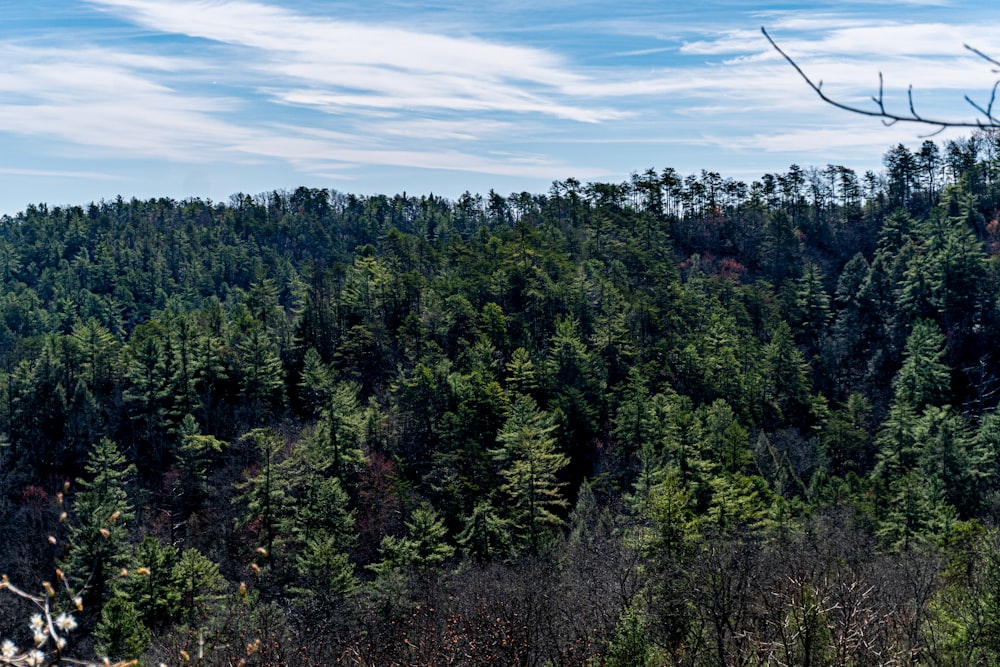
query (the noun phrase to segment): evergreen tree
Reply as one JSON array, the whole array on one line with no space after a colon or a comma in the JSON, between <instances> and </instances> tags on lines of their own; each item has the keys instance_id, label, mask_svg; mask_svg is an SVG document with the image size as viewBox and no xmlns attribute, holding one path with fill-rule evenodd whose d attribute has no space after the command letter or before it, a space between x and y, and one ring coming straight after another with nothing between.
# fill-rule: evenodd
<instances>
[{"instance_id":1,"label":"evergreen tree","mask_svg":"<svg viewBox=\"0 0 1000 667\"><path fill-rule=\"evenodd\" d=\"M940 405L949 398L950 370L943 361L945 353L944 345L945 339L935 322L923 320L917 323L907 339L904 360L893 384L897 401L919 410L928 405Z\"/></svg>"},{"instance_id":2,"label":"evergreen tree","mask_svg":"<svg viewBox=\"0 0 1000 667\"><path fill-rule=\"evenodd\" d=\"M240 377L240 390L250 423L262 424L267 416L273 415L283 400L283 372L277 346L269 337L263 325L255 320L249 319L243 323L241 336L237 343Z\"/></svg>"},{"instance_id":3,"label":"evergreen tree","mask_svg":"<svg viewBox=\"0 0 1000 667\"><path fill-rule=\"evenodd\" d=\"M423 503L413 510L410 520L406 522L407 535L400 537L390 535L384 538L379 548L380 561L370 567L376 574L385 575L412 567L424 570L438 567L454 554L454 547L446 542L447 529L439 515L429 503Z\"/></svg>"},{"instance_id":4,"label":"evergreen tree","mask_svg":"<svg viewBox=\"0 0 1000 667\"><path fill-rule=\"evenodd\" d=\"M301 597L321 599L325 606L334 601L346 598L355 588L357 583L354 572L354 565L335 536L329 535L320 535L308 539L301 553L296 559L296 570L301 583L291 591Z\"/></svg>"},{"instance_id":5,"label":"evergreen tree","mask_svg":"<svg viewBox=\"0 0 1000 667\"><path fill-rule=\"evenodd\" d=\"M100 620L94 632L96 652L115 661L139 658L149 645L150 639L150 631L143 623L135 605L126 598L119 596L113 598L103 607Z\"/></svg>"},{"instance_id":6,"label":"evergreen tree","mask_svg":"<svg viewBox=\"0 0 1000 667\"><path fill-rule=\"evenodd\" d=\"M181 597L180 587L174 575L174 568L180 558L177 549L171 545L164 545L156 538L147 536L136 546L130 569L133 574L124 580L121 586L128 599L132 601L144 625L151 630L161 630L175 619Z\"/></svg>"},{"instance_id":7,"label":"evergreen tree","mask_svg":"<svg viewBox=\"0 0 1000 667\"><path fill-rule=\"evenodd\" d=\"M361 450L363 413L358 398L359 388L356 384L340 382L332 385L326 407L322 410L317 432L319 454L329 462L328 473L339 478L354 474L362 463L363 455Z\"/></svg>"},{"instance_id":8,"label":"evergreen tree","mask_svg":"<svg viewBox=\"0 0 1000 667\"><path fill-rule=\"evenodd\" d=\"M805 265L802 275L796 280L795 300L792 309L797 338L805 347L807 351L814 354L818 351L821 340L826 331L830 316L830 300L824 288L822 272L815 263L810 262Z\"/></svg>"},{"instance_id":9,"label":"evergreen tree","mask_svg":"<svg viewBox=\"0 0 1000 667\"><path fill-rule=\"evenodd\" d=\"M504 505L510 530L518 548L536 552L548 542L553 530L563 526L563 519L556 513L568 507L568 502L562 494L563 483L559 482L559 473L569 462L568 456L558 452L553 434L556 428L551 415L539 409L533 399L520 394L513 401L509 417L497 436L500 447L491 451L493 457L500 465L500 474L504 481L499 488L505 499Z\"/></svg>"},{"instance_id":10,"label":"evergreen tree","mask_svg":"<svg viewBox=\"0 0 1000 667\"><path fill-rule=\"evenodd\" d=\"M287 483L281 463L285 442L277 433L270 429L257 429L247 434L246 438L253 444L258 460L256 466L247 470L243 481L236 484L237 490L241 492L236 500L246 508L239 522L243 525L253 523L259 527L259 537L268 554L274 555L274 548L279 539L287 508L286 503Z\"/></svg>"},{"instance_id":11,"label":"evergreen tree","mask_svg":"<svg viewBox=\"0 0 1000 667\"><path fill-rule=\"evenodd\" d=\"M70 525L69 538L70 548L62 567L77 587L83 587L85 609L99 614L105 602L112 597L111 582L128 562L128 524L135 516L128 492L136 472L135 465L128 463L114 441L103 438L93 447L84 469L87 477L76 480L80 488L73 505L75 521Z\"/></svg>"},{"instance_id":12,"label":"evergreen tree","mask_svg":"<svg viewBox=\"0 0 1000 667\"><path fill-rule=\"evenodd\" d=\"M646 622L642 615L633 607L628 607L619 619L615 629L615 634L608 647L606 663L607 667L644 667L648 664L650 648L648 644Z\"/></svg>"},{"instance_id":13,"label":"evergreen tree","mask_svg":"<svg viewBox=\"0 0 1000 667\"><path fill-rule=\"evenodd\" d=\"M471 515L466 519L463 530L456 539L461 546L466 556L477 562L483 563L502 559L511 552L511 538L507 527L496 508L488 501L481 501L474 509Z\"/></svg>"},{"instance_id":14,"label":"evergreen tree","mask_svg":"<svg viewBox=\"0 0 1000 667\"><path fill-rule=\"evenodd\" d=\"M207 558L195 548L190 548L183 551L171 571L171 577L176 582L178 595L177 616L192 631L197 626L206 624L213 615L215 608L219 605L228 586L225 580L220 574L218 565Z\"/></svg>"}]
</instances>

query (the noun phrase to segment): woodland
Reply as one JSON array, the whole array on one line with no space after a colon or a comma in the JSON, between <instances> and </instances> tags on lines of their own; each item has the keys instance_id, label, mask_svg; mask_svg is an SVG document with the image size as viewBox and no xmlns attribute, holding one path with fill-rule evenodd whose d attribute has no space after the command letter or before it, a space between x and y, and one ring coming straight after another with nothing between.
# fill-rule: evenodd
<instances>
[{"instance_id":1,"label":"woodland","mask_svg":"<svg viewBox=\"0 0 1000 667\"><path fill-rule=\"evenodd\" d=\"M119 199L76 206L33 205L0 221L0 525L0 664L85 664L98 658L144 665L598 666L687 665L998 665L1000 657L1000 134L980 130L964 139L888 149L882 172L859 175L847 167L791 168L746 184L709 171L641 170L622 183L556 181L545 194L359 196L311 188L230 197L229 202Z\"/></svg>"}]
</instances>

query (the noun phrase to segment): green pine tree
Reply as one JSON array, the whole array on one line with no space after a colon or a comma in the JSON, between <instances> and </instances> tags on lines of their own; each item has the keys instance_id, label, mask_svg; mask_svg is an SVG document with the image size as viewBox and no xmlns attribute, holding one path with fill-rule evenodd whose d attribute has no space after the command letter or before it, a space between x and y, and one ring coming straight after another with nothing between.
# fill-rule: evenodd
<instances>
[{"instance_id":1,"label":"green pine tree","mask_svg":"<svg viewBox=\"0 0 1000 667\"><path fill-rule=\"evenodd\" d=\"M506 517L516 547L536 553L565 522L559 513L569 506L562 492L564 485L557 476L569 464L569 457L557 451L554 433L556 426L550 414L539 409L534 400L528 396L518 395L513 402L509 417L497 436L500 447L490 452L500 466L500 474L503 479L500 489L505 501Z\"/></svg>"},{"instance_id":2,"label":"green pine tree","mask_svg":"<svg viewBox=\"0 0 1000 667\"><path fill-rule=\"evenodd\" d=\"M87 477L76 480L80 487L73 505L75 520L70 526L69 539L70 548L62 568L76 585L84 588L84 607L97 614L111 595L111 581L129 561L128 524L134 517L133 507L129 499L129 488L136 472L135 466L127 461L115 442L103 437L93 448L84 467Z\"/></svg>"}]
</instances>

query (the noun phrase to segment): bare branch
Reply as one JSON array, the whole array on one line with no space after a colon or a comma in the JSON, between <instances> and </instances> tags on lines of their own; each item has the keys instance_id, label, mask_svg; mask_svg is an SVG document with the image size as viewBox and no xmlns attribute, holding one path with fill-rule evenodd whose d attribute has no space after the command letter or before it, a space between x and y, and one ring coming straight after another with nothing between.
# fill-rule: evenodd
<instances>
[{"instance_id":1,"label":"bare branch","mask_svg":"<svg viewBox=\"0 0 1000 667\"><path fill-rule=\"evenodd\" d=\"M1000 81L995 82L989 103L984 107L976 103L967 94L964 99L985 118L968 120L949 120L924 117L916 112L914 102L912 84L908 89L908 114L893 112L886 108L884 96L884 83L882 73L879 73L878 95L871 98L877 108L873 109L856 106L839 101L826 94L822 89L822 82L814 82L804 71L793 58L780 48L763 26L761 32L771 45L793 68L821 100L832 106L852 113L881 119L885 125L890 126L898 122L913 123L936 128L929 136L933 136L948 128L974 128L979 129L1000 128L1000 118L993 116L993 107ZM991 63L1000 67L1000 61L994 59L966 44L965 48Z\"/></svg>"},{"instance_id":2,"label":"bare branch","mask_svg":"<svg viewBox=\"0 0 1000 667\"><path fill-rule=\"evenodd\" d=\"M969 45L965 43L964 48L965 48L988 62L1000 68L1000 61L997 60L989 56L976 48ZM992 71L996 72L999 70L994 70Z\"/></svg>"}]
</instances>

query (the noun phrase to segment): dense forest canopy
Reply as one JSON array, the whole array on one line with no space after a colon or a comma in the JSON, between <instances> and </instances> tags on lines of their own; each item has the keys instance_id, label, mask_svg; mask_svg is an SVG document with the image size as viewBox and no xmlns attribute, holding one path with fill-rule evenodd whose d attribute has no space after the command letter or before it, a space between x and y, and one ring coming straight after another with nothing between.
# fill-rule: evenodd
<instances>
[{"instance_id":1,"label":"dense forest canopy","mask_svg":"<svg viewBox=\"0 0 1000 667\"><path fill-rule=\"evenodd\" d=\"M79 651L174 664L200 650L204 664L540 665L743 664L996 664L1000 659L1000 559L996 529L1000 507L1000 136L981 132L962 140L887 151L884 172L859 175L845 166L788 170L748 184L705 171L692 175L649 169L622 183L555 182L546 194L364 197L317 189L234 196L227 202L122 199L69 207L34 206L0 221L0 569L25 588L65 570L68 590L83 589ZM0 604L0 639L23 633L24 608Z\"/></svg>"}]
</instances>

